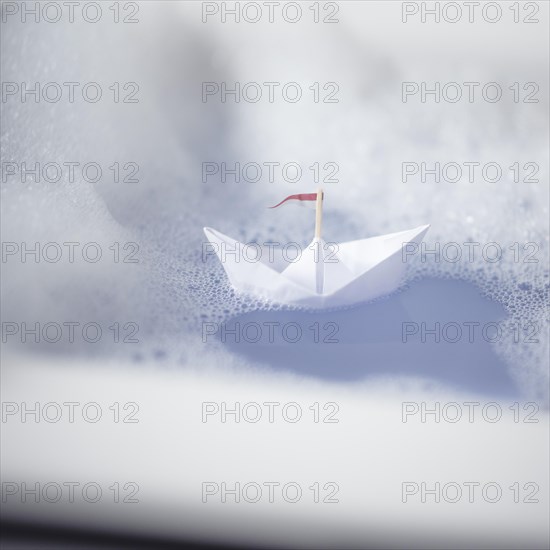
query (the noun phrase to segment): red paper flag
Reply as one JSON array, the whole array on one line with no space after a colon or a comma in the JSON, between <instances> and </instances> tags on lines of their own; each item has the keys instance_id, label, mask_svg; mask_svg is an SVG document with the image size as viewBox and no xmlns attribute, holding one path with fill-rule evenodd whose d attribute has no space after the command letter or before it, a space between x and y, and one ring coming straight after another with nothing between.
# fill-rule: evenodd
<instances>
[{"instance_id":1,"label":"red paper flag","mask_svg":"<svg viewBox=\"0 0 550 550\"><path fill-rule=\"evenodd\" d=\"M308 193L304 194L297 194L289 196L276 205L268 208L276 208L284 204L288 201L298 201L299 205L303 201L317 201L317 193Z\"/></svg>"}]
</instances>

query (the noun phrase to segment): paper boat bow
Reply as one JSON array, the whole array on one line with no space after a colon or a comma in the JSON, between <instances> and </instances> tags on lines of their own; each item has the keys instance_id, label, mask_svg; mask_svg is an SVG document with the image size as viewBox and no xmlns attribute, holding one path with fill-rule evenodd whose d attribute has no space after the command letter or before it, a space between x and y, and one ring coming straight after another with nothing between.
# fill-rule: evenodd
<instances>
[{"instance_id":1,"label":"paper boat bow","mask_svg":"<svg viewBox=\"0 0 550 550\"><path fill-rule=\"evenodd\" d=\"M344 306L372 300L395 291L402 281L406 268L406 261L402 253L403 247L409 243L420 244L429 227L425 225L411 230L337 244L326 242L316 237L307 248L301 250L301 254L295 259L284 253L284 249L255 246L262 251L251 260L254 254L244 254L245 245L211 228L204 228L205 234L221 262L233 287L238 291L284 304L293 304L316 309Z\"/></svg>"}]
</instances>

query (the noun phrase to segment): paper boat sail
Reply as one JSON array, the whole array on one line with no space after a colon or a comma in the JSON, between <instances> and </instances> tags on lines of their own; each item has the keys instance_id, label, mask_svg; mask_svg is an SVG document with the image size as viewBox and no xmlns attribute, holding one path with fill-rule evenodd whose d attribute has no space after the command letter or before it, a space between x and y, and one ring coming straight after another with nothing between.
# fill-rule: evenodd
<instances>
[{"instance_id":1,"label":"paper boat sail","mask_svg":"<svg viewBox=\"0 0 550 550\"><path fill-rule=\"evenodd\" d=\"M406 260L401 250L409 243L420 244L429 227L425 225L413 229L380 236L341 243L326 243L320 236L320 218L319 213L322 193L320 189L316 196L318 214L316 236L308 247L298 250L299 254L289 252L282 248L254 245L254 251L250 251L251 247L208 227L204 231L213 251L217 254L233 287L239 292L271 300L278 303L298 305L318 309L346 306L372 300L395 291L402 282L406 269ZM310 198L298 200L314 200Z\"/></svg>"}]
</instances>

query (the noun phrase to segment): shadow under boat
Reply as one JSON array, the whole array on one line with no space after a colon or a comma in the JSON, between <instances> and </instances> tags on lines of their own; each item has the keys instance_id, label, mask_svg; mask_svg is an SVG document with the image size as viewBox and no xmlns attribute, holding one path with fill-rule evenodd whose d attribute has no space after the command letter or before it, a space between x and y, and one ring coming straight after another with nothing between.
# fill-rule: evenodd
<instances>
[{"instance_id":1,"label":"shadow under boat","mask_svg":"<svg viewBox=\"0 0 550 550\"><path fill-rule=\"evenodd\" d=\"M227 348L253 362L263 364L280 371L290 371L322 379L345 382L372 377L410 377L428 379L459 389L500 397L511 397L517 394L517 389L504 362L495 352L490 340L498 338L495 325L507 317L502 306L482 296L474 285L461 281L429 278L413 283L408 289L379 301L345 310L318 312L288 311L259 311L240 315L220 326L212 337L221 340Z\"/></svg>"}]
</instances>

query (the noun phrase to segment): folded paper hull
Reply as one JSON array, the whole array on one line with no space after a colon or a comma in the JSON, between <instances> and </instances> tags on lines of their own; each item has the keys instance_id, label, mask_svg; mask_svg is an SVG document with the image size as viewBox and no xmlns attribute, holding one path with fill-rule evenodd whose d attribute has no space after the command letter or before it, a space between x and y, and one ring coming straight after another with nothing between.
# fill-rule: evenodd
<instances>
[{"instance_id":1,"label":"folded paper hull","mask_svg":"<svg viewBox=\"0 0 550 550\"><path fill-rule=\"evenodd\" d=\"M412 254L403 254L403 247L408 246L404 251L415 252L430 225L425 225L411 230L337 244L314 239L308 247L300 250L294 247L291 252L278 248L243 244L211 228L203 228L210 245L210 251L218 256L233 287L239 292L271 300L278 303L296 305L318 309L345 306L372 300L392 292L399 287L405 274L407 260Z\"/></svg>"}]
</instances>

